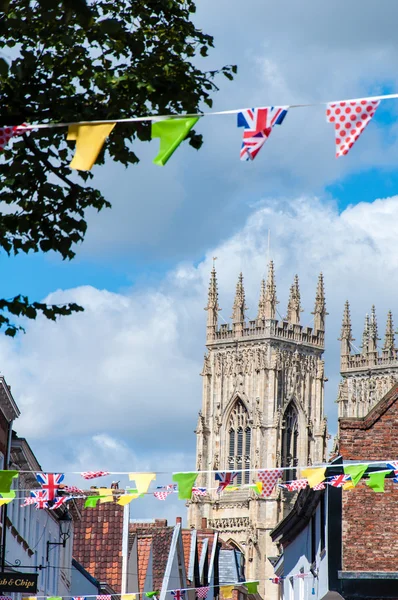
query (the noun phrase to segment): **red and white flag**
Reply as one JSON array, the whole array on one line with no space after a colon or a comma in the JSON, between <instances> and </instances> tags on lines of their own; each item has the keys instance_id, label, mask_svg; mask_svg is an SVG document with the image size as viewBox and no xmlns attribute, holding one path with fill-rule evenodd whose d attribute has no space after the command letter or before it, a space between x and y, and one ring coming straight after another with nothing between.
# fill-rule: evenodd
<instances>
[{"instance_id":1,"label":"red and white flag","mask_svg":"<svg viewBox=\"0 0 398 600\"><path fill-rule=\"evenodd\" d=\"M109 475L110 473L106 471L99 471L93 472L89 471L91 472L82 472L81 475L84 479L88 480L93 479L95 478Z\"/></svg>"},{"instance_id":2,"label":"red and white flag","mask_svg":"<svg viewBox=\"0 0 398 600\"><path fill-rule=\"evenodd\" d=\"M308 484L308 480L306 479L298 479L285 484L284 487L290 491L290 492L304 489L306 488Z\"/></svg>"},{"instance_id":3,"label":"red and white flag","mask_svg":"<svg viewBox=\"0 0 398 600\"><path fill-rule=\"evenodd\" d=\"M203 587L199 588L196 588L196 592L197 598L199 598L201 600L205 600L208 594L210 588L208 587Z\"/></svg>"},{"instance_id":4,"label":"red and white flag","mask_svg":"<svg viewBox=\"0 0 398 600\"><path fill-rule=\"evenodd\" d=\"M359 99L361 100L345 101L337 102L328 104L326 112L327 122L333 123L335 128L336 150L336 158L340 157L347 154L371 120L375 113L381 101L375 100Z\"/></svg>"},{"instance_id":5,"label":"red and white flag","mask_svg":"<svg viewBox=\"0 0 398 600\"><path fill-rule=\"evenodd\" d=\"M3 151L9 140L13 137L21 135L26 132L30 131L31 127L30 127L25 124L17 126L8 126L0 128L0 151Z\"/></svg>"},{"instance_id":6,"label":"red and white flag","mask_svg":"<svg viewBox=\"0 0 398 600\"><path fill-rule=\"evenodd\" d=\"M283 471L282 469L273 469L269 470L264 470L258 471L258 479L262 484L262 488L261 497L267 497L271 495L278 480L278 479L282 477Z\"/></svg>"}]
</instances>

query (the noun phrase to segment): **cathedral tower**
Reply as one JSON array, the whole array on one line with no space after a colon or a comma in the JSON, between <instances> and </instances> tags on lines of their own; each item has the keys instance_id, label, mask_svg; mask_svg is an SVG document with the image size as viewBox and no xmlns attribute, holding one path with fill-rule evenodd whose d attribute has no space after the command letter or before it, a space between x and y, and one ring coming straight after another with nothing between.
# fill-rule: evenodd
<instances>
[{"instance_id":1,"label":"cathedral tower","mask_svg":"<svg viewBox=\"0 0 398 600\"><path fill-rule=\"evenodd\" d=\"M398 353L395 347L395 339L392 315L391 311L388 313L383 347L379 348L378 326L375 307L372 306L370 315L366 315L364 329L362 336L361 351L355 352L353 341L349 304L347 300L344 311L342 330L340 339L341 343L341 351L340 368L342 379L339 388L337 401L339 417L364 417L391 388L398 379Z\"/></svg>"},{"instance_id":2,"label":"cathedral tower","mask_svg":"<svg viewBox=\"0 0 398 600\"><path fill-rule=\"evenodd\" d=\"M274 264L270 261L267 280L261 283L257 319L246 322L246 305L243 276L239 274L232 314L232 324L218 324L219 310L216 271L212 269L207 306L207 349L203 369L203 400L196 431L197 439L197 469L201 471L259 469L313 464L325 461L326 443L326 422L323 412L324 386L324 365L323 361L325 320L326 312L323 277L319 276L314 311L314 327L304 327L300 323L302 311L298 276L291 287L286 318L278 318ZM206 517L210 526L220 531L224 539L233 542L242 552L245 562L245 575L247 579L260 580L260 592L270 598L276 596L277 587L267 580L273 573L271 565L267 558L278 554L268 534L284 514L288 497L277 488L270 498L262 498L248 487L217 495L214 473L201 473L196 484L208 488L207 496L195 498L190 502L188 519L191 525L200 527L202 517ZM249 484L257 480L255 471L240 472L235 480L237 484ZM285 479L295 479L296 470L286 470Z\"/></svg>"}]
</instances>

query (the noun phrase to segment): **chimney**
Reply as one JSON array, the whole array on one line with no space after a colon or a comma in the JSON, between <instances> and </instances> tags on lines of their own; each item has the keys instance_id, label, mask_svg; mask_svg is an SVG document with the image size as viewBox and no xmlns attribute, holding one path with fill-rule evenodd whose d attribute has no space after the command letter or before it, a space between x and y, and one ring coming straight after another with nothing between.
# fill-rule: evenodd
<instances>
[{"instance_id":1,"label":"chimney","mask_svg":"<svg viewBox=\"0 0 398 600\"><path fill-rule=\"evenodd\" d=\"M180 517L176 517L176 524L181 524L182 522L182 518Z\"/></svg>"},{"instance_id":2,"label":"chimney","mask_svg":"<svg viewBox=\"0 0 398 600\"><path fill-rule=\"evenodd\" d=\"M207 528L207 519L206 517L202 517L201 522L201 528L202 530L206 530Z\"/></svg>"},{"instance_id":3,"label":"chimney","mask_svg":"<svg viewBox=\"0 0 398 600\"><path fill-rule=\"evenodd\" d=\"M167 527L167 519L155 519L155 526L158 527Z\"/></svg>"}]
</instances>

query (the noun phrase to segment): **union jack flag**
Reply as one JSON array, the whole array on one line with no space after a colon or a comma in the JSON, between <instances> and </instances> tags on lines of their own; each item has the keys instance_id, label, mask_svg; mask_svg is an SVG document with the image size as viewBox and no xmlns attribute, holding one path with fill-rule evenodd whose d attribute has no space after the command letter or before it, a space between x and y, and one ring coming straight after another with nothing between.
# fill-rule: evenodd
<instances>
[{"instance_id":1,"label":"union jack flag","mask_svg":"<svg viewBox=\"0 0 398 600\"><path fill-rule=\"evenodd\" d=\"M393 470L394 471L394 475L393 482L398 483L398 461L392 461L394 462L387 463L387 468L389 468Z\"/></svg>"},{"instance_id":2,"label":"union jack flag","mask_svg":"<svg viewBox=\"0 0 398 600\"><path fill-rule=\"evenodd\" d=\"M80 597L72 597L72 600L86 600L86 598L84 597L78 596Z\"/></svg>"},{"instance_id":3,"label":"union jack flag","mask_svg":"<svg viewBox=\"0 0 398 600\"><path fill-rule=\"evenodd\" d=\"M65 496L63 497L57 498L52 506L48 507L51 509L49 510L54 510L58 508L66 502L72 499L73 498Z\"/></svg>"},{"instance_id":4,"label":"union jack flag","mask_svg":"<svg viewBox=\"0 0 398 600\"><path fill-rule=\"evenodd\" d=\"M204 487L194 487L192 488L192 492L194 495L201 496L205 496L207 493L207 489Z\"/></svg>"},{"instance_id":5,"label":"union jack flag","mask_svg":"<svg viewBox=\"0 0 398 600\"><path fill-rule=\"evenodd\" d=\"M238 474L237 472L219 472L215 474L215 479L220 482L219 486L217 490L218 493L222 492L226 487L232 484L234 478L236 478Z\"/></svg>"},{"instance_id":6,"label":"union jack flag","mask_svg":"<svg viewBox=\"0 0 398 600\"><path fill-rule=\"evenodd\" d=\"M36 491L31 491L31 496L34 500L34 504L36 505L36 509L41 509L48 508L48 500L47 491L43 490L40 490Z\"/></svg>"},{"instance_id":7,"label":"union jack flag","mask_svg":"<svg viewBox=\"0 0 398 600\"><path fill-rule=\"evenodd\" d=\"M238 113L237 123L238 127L244 127L242 147L240 153L240 159L245 161L252 160L256 157L261 148L271 133L273 126L281 124L286 116L288 107L264 107L258 108L246 109Z\"/></svg>"},{"instance_id":8,"label":"union jack flag","mask_svg":"<svg viewBox=\"0 0 398 600\"><path fill-rule=\"evenodd\" d=\"M341 488L345 484L352 480L351 475L345 474L340 474L342 475L337 475L329 478L327 483L330 485L334 487Z\"/></svg>"},{"instance_id":9,"label":"union jack flag","mask_svg":"<svg viewBox=\"0 0 398 600\"><path fill-rule=\"evenodd\" d=\"M21 505L20 506L22 507L34 504L36 503L36 499L33 497L28 497L24 499L24 503Z\"/></svg>"},{"instance_id":10,"label":"union jack flag","mask_svg":"<svg viewBox=\"0 0 398 600\"><path fill-rule=\"evenodd\" d=\"M36 476L37 481L42 485L42 489L47 491L47 500L54 500L56 496L61 483L64 478L64 474L56 473L37 473Z\"/></svg>"},{"instance_id":11,"label":"union jack flag","mask_svg":"<svg viewBox=\"0 0 398 600\"><path fill-rule=\"evenodd\" d=\"M91 472L82 472L81 475L84 479L88 480L93 479L95 478L109 475L110 473L106 471L99 471L93 472L89 471Z\"/></svg>"},{"instance_id":12,"label":"union jack flag","mask_svg":"<svg viewBox=\"0 0 398 600\"><path fill-rule=\"evenodd\" d=\"M201 599L199 600L204 600L206 599L210 588L207 585L206 587L196 588L196 592L197 598Z\"/></svg>"},{"instance_id":13,"label":"union jack flag","mask_svg":"<svg viewBox=\"0 0 398 600\"><path fill-rule=\"evenodd\" d=\"M175 600L183 600L185 594L185 590L177 589L179 590L175 590L171 591L171 595L173 596Z\"/></svg>"}]
</instances>

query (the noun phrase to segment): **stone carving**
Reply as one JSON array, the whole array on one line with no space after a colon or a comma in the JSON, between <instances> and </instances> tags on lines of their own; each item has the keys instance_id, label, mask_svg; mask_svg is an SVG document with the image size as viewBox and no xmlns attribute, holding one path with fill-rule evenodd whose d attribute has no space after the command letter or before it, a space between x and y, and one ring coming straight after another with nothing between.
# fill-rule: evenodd
<instances>
[{"instance_id":1,"label":"stone carving","mask_svg":"<svg viewBox=\"0 0 398 600\"><path fill-rule=\"evenodd\" d=\"M209 519L208 522L209 528L215 529L219 531L227 531L232 532L244 530L247 530L249 526L249 517L231 517L229 518L223 518Z\"/></svg>"},{"instance_id":2,"label":"stone carving","mask_svg":"<svg viewBox=\"0 0 398 600\"><path fill-rule=\"evenodd\" d=\"M204 357L204 363L203 368L201 374L201 376L204 376L211 375L211 370L210 359L209 355L205 354Z\"/></svg>"},{"instance_id":3,"label":"stone carving","mask_svg":"<svg viewBox=\"0 0 398 600\"><path fill-rule=\"evenodd\" d=\"M263 426L263 413L260 408L260 399L258 396L256 399L256 403L254 421L254 427L258 428Z\"/></svg>"}]
</instances>

